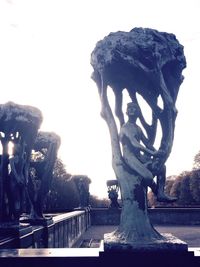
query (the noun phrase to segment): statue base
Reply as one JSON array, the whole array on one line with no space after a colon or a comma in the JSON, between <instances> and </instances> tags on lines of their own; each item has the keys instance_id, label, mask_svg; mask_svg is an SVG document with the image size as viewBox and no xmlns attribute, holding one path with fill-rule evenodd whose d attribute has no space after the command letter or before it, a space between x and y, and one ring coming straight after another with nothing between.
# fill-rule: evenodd
<instances>
[{"instance_id":1,"label":"statue base","mask_svg":"<svg viewBox=\"0 0 200 267\"><path fill-rule=\"evenodd\" d=\"M163 238L164 239L156 240L158 239L147 241L140 241L140 240L130 243L119 239L114 236L113 233L109 233L104 235L104 251L107 252L111 251L136 252L155 252L159 251L168 252L186 252L188 251L188 247L187 243L179 239L168 233L162 234Z\"/></svg>"}]
</instances>

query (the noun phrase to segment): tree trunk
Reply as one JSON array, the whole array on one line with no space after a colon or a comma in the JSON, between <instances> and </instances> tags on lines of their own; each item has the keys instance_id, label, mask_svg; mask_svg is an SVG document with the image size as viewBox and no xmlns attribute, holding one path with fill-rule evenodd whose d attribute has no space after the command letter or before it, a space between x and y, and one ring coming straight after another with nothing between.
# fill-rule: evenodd
<instances>
[{"instance_id":1,"label":"tree trunk","mask_svg":"<svg viewBox=\"0 0 200 267\"><path fill-rule=\"evenodd\" d=\"M125 165L118 165L113 167L116 173L120 186L122 199L122 203L123 203L120 221L120 224L116 231L110 234L109 237L114 241L120 243L124 243L128 244L148 242L149 243L156 239L163 239L163 237L154 229L149 220L147 210L147 191L142 182L142 177L136 174L128 172L124 166Z\"/></svg>"},{"instance_id":2,"label":"tree trunk","mask_svg":"<svg viewBox=\"0 0 200 267\"><path fill-rule=\"evenodd\" d=\"M117 230L112 233L107 235L107 239L112 242L120 244L121 243L129 244L145 242L150 243L154 240L158 239L163 239L163 237L154 229L149 220L147 212L147 189L143 183L143 178L134 172L131 168L127 166L123 159L120 148L119 141L118 133L116 125L107 97L107 86L102 77L102 83L100 93L101 100L102 104L102 108L101 115L105 120L108 126L110 134L111 139L112 155L112 164L121 190L122 202L123 203L120 224Z\"/></svg>"}]
</instances>

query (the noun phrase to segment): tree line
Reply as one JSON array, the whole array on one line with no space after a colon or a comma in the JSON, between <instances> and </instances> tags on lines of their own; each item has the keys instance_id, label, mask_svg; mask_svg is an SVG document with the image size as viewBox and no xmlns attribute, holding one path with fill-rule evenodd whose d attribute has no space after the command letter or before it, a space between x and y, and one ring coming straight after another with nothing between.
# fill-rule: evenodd
<instances>
[{"instance_id":1,"label":"tree line","mask_svg":"<svg viewBox=\"0 0 200 267\"><path fill-rule=\"evenodd\" d=\"M57 158L56 162L54 166L52 183L51 188L47 196L44 209L46 213L49 212L55 212L70 211L80 206L80 193L77 187L76 183L74 179L72 179L72 175L66 171L66 167L62 161L61 159Z\"/></svg>"}]
</instances>

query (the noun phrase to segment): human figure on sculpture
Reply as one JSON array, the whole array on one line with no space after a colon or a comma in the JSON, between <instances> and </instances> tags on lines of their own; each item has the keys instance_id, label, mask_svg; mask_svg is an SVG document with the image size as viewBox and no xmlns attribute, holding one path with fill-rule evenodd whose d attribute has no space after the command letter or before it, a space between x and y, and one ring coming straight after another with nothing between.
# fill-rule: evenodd
<instances>
[{"instance_id":1,"label":"human figure on sculpture","mask_svg":"<svg viewBox=\"0 0 200 267\"><path fill-rule=\"evenodd\" d=\"M126 164L133 170L142 177L143 177L144 185L150 187L157 198L157 201L164 202L172 202L177 200L176 198L165 195L164 190L165 183L166 179L166 168L164 164L161 168L159 163L162 156L163 151L156 151L154 147L149 145L149 140L145 136L141 128L137 124L136 122L139 116L139 112L138 107L136 103L130 102L132 103L128 103L127 108L128 121L121 126L120 135L120 140L122 144L123 152L123 158ZM157 176L157 182L156 184L153 178Z\"/></svg>"},{"instance_id":2,"label":"human figure on sculpture","mask_svg":"<svg viewBox=\"0 0 200 267\"><path fill-rule=\"evenodd\" d=\"M10 158L9 162L10 166L9 182L10 186L10 193L12 197L12 199L11 204L12 202L11 211L12 215L16 221L18 220L21 214L25 211L26 189L25 190L26 184L24 170L26 159L26 155L24 149L25 143L21 144L19 140L18 139L14 144L13 154Z\"/></svg>"}]
</instances>

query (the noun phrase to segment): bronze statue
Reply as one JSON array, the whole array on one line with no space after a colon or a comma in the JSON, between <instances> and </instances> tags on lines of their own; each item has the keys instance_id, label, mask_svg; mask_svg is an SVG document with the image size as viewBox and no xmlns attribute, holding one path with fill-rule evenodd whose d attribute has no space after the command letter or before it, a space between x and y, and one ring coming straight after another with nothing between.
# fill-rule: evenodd
<instances>
[{"instance_id":1,"label":"bronze statue","mask_svg":"<svg viewBox=\"0 0 200 267\"><path fill-rule=\"evenodd\" d=\"M29 194L31 202L31 206L30 217L31 222L45 221L47 219L43 214L44 202L48 192L49 192L51 186L53 175L53 170L55 162L57 157L57 153L60 145L60 137L56 134L52 132L44 132L40 131L37 136L33 149L34 149L30 163L30 167L28 187Z\"/></svg>"},{"instance_id":2,"label":"bronze statue","mask_svg":"<svg viewBox=\"0 0 200 267\"><path fill-rule=\"evenodd\" d=\"M38 129L42 121L42 116L41 111L34 107L16 104L12 102L8 102L8 103L0 105L0 139L2 146L2 150L0 172L0 222L8 222L12 221L17 222L20 216L26 209L28 202L27 185L31 151L37 134ZM11 145L12 147L12 153L11 150Z\"/></svg>"},{"instance_id":3,"label":"bronze statue","mask_svg":"<svg viewBox=\"0 0 200 267\"><path fill-rule=\"evenodd\" d=\"M120 224L115 232L105 235L104 245L106 249L125 247L135 249L142 249L150 247L158 246L166 248L170 242L167 241L167 237L158 233L152 226L149 220L147 212L147 186L151 187L156 194L159 201L174 201L175 199L164 194L164 185L166 177L166 170L165 163L171 152L174 136L175 121L177 114L175 104L180 86L183 80L182 71L186 66L186 62L183 51L183 47L176 38L175 35L147 28L135 28L129 32L120 32L111 33L102 40L98 42L91 56L91 61L94 71L92 77L96 83L102 106L101 115L106 122L110 133L112 152L112 165L120 186L122 201L122 210ZM120 135L118 132L117 124L111 108L107 93L109 86L113 90L115 98L115 113L120 125ZM138 95L140 95L149 107L151 111L151 123L147 123L144 112L138 100ZM131 104L128 104L127 114L129 118L126 124L122 108L125 103L123 92L126 90L131 100ZM161 132L160 144L157 150L154 148L157 132L158 123L160 124ZM140 122L142 129L136 123L137 118ZM152 179L157 176L157 185Z\"/></svg>"}]
</instances>

